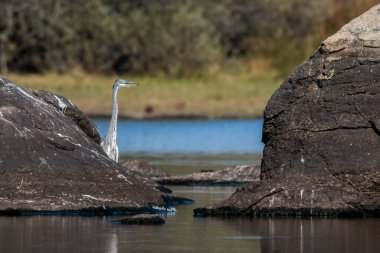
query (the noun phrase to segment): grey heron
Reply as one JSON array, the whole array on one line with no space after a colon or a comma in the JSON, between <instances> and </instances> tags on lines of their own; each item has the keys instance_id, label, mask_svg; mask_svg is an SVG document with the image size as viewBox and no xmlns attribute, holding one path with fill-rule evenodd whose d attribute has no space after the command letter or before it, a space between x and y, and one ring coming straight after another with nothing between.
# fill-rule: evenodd
<instances>
[{"instance_id":1,"label":"grey heron","mask_svg":"<svg viewBox=\"0 0 380 253\"><path fill-rule=\"evenodd\" d=\"M112 115L109 128L107 133L100 145L106 154L113 160L117 162L118 162L119 154L117 143L116 141L117 137L117 121L118 113L117 94L119 87L129 87L133 86L138 85L138 83L126 80L118 79L114 81L113 88L113 108Z\"/></svg>"}]
</instances>

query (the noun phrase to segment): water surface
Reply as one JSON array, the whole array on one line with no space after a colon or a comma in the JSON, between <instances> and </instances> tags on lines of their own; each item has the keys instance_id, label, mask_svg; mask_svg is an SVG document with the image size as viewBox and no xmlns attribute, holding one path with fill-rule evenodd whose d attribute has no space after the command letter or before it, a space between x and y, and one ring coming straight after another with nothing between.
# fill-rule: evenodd
<instances>
[{"instance_id":1,"label":"water surface","mask_svg":"<svg viewBox=\"0 0 380 253\"><path fill-rule=\"evenodd\" d=\"M162 154L184 154L188 155L209 154L250 154L261 153L263 148L261 141L261 135L263 122L260 118L256 120L155 120L151 121L147 120L119 120L117 132L118 134L117 138L120 154ZM109 125L109 120L105 119L98 119L94 121L98 127L102 137L104 137Z\"/></svg>"},{"instance_id":2,"label":"water surface","mask_svg":"<svg viewBox=\"0 0 380 253\"><path fill-rule=\"evenodd\" d=\"M177 214L163 215L167 224L160 226L132 226L112 224L109 221L122 217L78 217L56 216L0 217L0 253L33 252L68 252L72 253L95 252L115 253L120 252L235 252L247 253L286 252L345 252L349 253L366 252L380 253L380 219L246 219L194 218L191 211L196 207L205 206L225 199L234 192L235 187L207 187L173 186L174 194L196 200L194 205L177 206ZM122 159L146 159L151 161L163 170L173 174L181 174L211 168L219 168L239 164L259 164L263 146L261 141L262 120L179 121L120 121L119 130L119 145ZM96 120L103 137L108 127L108 120Z\"/></svg>"},{"instance_id":3,"label":"water surface","mask_svg":"<svg viewBox=\"0 0 380 253\"><path fill-rule=\"evenodd\" d=\"M243 120L119 120L117 132L118 134L117 138L121 160L130 159L139 159L149 161L160 169L172 175L184 174L199 171L203 169L220 169L232 166L244 164L260 164L262 155L263 145L261 142L261 138L263 119L245 119ZM104 137L109 127L109 120L105 119L94 119L102 137Z\"/></svg>"},{"instance_id":4,"label":"water surface","mask_svg":"<svg viewBox=\"0 0 380 253\"><path fill-rule=\"evenodd\" d=\"M177 195L193 198L197 201L195 205L179 206L175 215L162 215L167 223L161 226L132 226L113 224L108 222L121 217L73 217L51 216L16 217L0 217L0 252L8 253L19 252L68 252L72 253L95 252L113 253L118 252L154 252L158 253L171 252L234 252L247 253L286 252L292 253L297 252L307 253L314 252L345 252L349 253L366 252L380 253L380 219L233 219L211 218L192 218L192 210L195 206L207 204L211 202L224 199L235 190L230 187L171 187Z\"/></svg>"}]
</instances>

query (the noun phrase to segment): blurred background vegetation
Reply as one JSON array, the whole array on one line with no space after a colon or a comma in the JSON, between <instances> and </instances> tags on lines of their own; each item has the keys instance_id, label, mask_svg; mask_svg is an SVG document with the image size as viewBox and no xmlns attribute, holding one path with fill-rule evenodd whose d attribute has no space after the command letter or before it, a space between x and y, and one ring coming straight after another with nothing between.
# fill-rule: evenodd
<instances>
[{"instance_id":1,"label":"blurred background vegetation","mask_svg":"<svg viewBox=\"0 0 380 253\"><path fill-rule=\"evenodd\" d=\"M78 0L74 1L58 0L2 0L0 4L0 72L27 86L48 89L69 97L86 111L108 111L112 104L105 101L103 107L89 101L104 93L101 83L106 82L108 90L115 75L132 77L161 86L152 93L152 84L145 87L133 95L136 101L124 107L127 112L142 111L148 106L158 108L162 112L202 113L215 116L232 115L250 116L260 115L270 95L295 66L307 58L319 45L322 40L334 33L343 25L376 4L378 0L210 0ZM235 94L234 102L230 97ZM122 106L126 100L121 99ZM196 92L191 87L197 87Z\"/></svg>"}]
</instances>

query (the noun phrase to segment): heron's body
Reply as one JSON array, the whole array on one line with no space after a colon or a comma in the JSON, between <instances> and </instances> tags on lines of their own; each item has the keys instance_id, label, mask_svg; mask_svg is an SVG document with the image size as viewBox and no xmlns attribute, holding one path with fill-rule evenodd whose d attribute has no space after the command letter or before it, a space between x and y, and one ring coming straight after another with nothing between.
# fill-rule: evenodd
<instances>
[{"instance_id":1,"label":"heron's body","mask_svg":"<svg viewBox=\"0 0 380 253\"><path fill-rule=\"evenodd\" d=\"M107 133L100 145L106 154L113 160L117 162L118 162L119 154L118 148L116 140L117 140L117 123L118 113L117 94L119 87L128 87L133 86L138 84L133 82L117 79L119 80L116 80L113 86L113 108L112 115L109 128Z\"/></svg>"}]
</instances>

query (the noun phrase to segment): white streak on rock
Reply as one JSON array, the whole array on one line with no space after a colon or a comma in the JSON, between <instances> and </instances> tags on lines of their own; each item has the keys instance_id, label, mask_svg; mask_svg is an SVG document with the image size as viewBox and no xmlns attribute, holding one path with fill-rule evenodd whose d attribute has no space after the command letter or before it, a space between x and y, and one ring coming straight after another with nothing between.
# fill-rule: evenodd
<instances>
[{"instance_id":1,"label":"white streak on rock","mask_svg":"<svg viewBox=\"0 0 380 253\"><path fill-rule=\"evenodd\" d=\"M274 199L275 201L274 196L272 196L269 202L269 206L272 207L274 203Z\"/></svg>"},{"instance_id":2,"label":"white streak on rock","mask_svg":"<svg viewBox=\"0 0 380 253\"><path fill-rule=\"evenodd\" d=\"M132 185L133 183L128 180L127 177L123 176L125 175L119 174L118 173L117 178L125 180L127 182Z\"/></svg>"},{"instance_id":3,"label":"white streak on rock","mask_svg":"<svg viewBox=\"0 0 380 253\"><path fill-rule=\"evenodd\" d=\"M21 94L27 97L40 104L43 103L42 101L32 96L25 91L21 88L17 86L14 86Z\"/></svg>"},{"instance_id":4,"label":"white streak on rock","mask_svg":"<svg viewBox=\"0 0 380 253\"><path fill-rule=\"evenodd\" d=\"M39 105L40 110L44 112L46 115L49 115L62 122L63 122L56 114L52 113L53 111L49 109L52 107L52 106L44 101L44 100L39 99L29 94L23 89L13 84L9 84L8 86L16 89L20 94L29 99L33 102ZM51 121L49 116L47 117L47 119L52 125L59 128L61 126L57 126ZM72 126L77 130L79 130L80 131L78 127L76 125ZM41 114L40 114L41 116L43 115Z\"/></svg>"},{"instance_id":5,"label":"white streak on rock","mask_svg":"<svg viewBox=\"0 0 380 253\"><path fill-rule=\"evenodd\" d=\"M82 197L94 200L99 200L99 199L90 195L82 195Z\"/></svg>"},{"instance_id":6,"label":"white streak on rock","mask_svg":"<svg viewBox=\"0 0 380 253\"><path fill-rule=\"evenodd\" d=\"M58 103L58 106L61 108L62 112L67 108L67 106L58 96L54 95L53 96L57 99Z\"/></svg>"},{"instance_id":7,"label":"white streak on rock","mask_svg":"<svg viewBox=\"0 0 380 253\"><path fill-rule=\"evenodd\" d=\"M156 206L152 206L152 209L159 211L170 212L170 213L174 213L176 212L176 208L172 207L166 207Z\"/></svg>"},{"instance_id":8,"label":"white streak on rock","mask_svg":"<svg viewBox=\"0 0 380 253\"><path fill-rule=\"evenodd\" d=\"M270 193L274 193L272 192L276 191L276 188L272 188L274 189L271 189Z\"/></svg>"},{"instance_id":9,"label":"white streak on rock","mask_svg":"<svg viewBox=\"0 0 380 253\"><path fill-rule=\"evenodd\" d=\"M4 118L3 115L1 115L0 120L1 120L6 123L10 125L16 130L19 135L23 137L25 136L22 131L20 131L14 123Z\"/></svg>"},{"instance_id":10,"label":"white streak on rock","mask_svg":"<svg viewBox=\"0 0 380 253\"><path fill-rule=\"evenodd\" d=\"M20 185L16 188L19 190L20 190L23 184L23 176L20 183Z\"/></svg>"},{"instance_id":11,"label":"white streak on rock","mask_svg":"<svg viewBox=\"0 0 380 253\"><path fill-rule=\"evenodd\" d=\"M82 147L82 145L81 144L76 142L74 138L70 136L64 135L60 133L56 133L57 135L67 141L76 146Z\"/></svg>"},{"instance_id":12,"label":"white streak on rock","mask_svg":"<svg viewBox=\"0 0 380 253\"><path fill-rule=\"evenodd\" d=\"M40 167L44 165L45 165L49 168L51 169L51 168L47 162L47 160L45 158L39 157L39 159L41 162L39 166Z\"/></svg>"}]
</instances>

